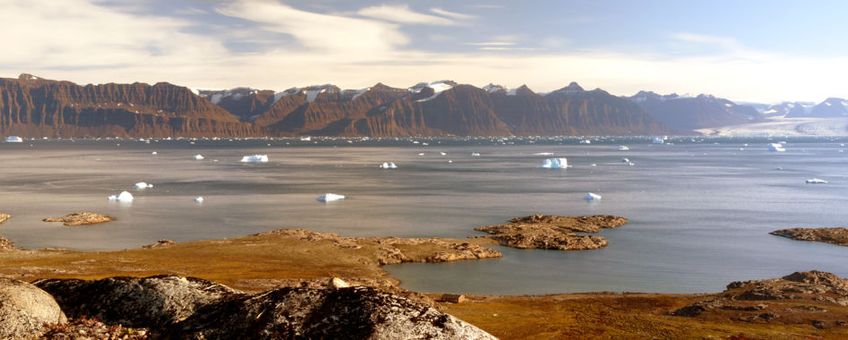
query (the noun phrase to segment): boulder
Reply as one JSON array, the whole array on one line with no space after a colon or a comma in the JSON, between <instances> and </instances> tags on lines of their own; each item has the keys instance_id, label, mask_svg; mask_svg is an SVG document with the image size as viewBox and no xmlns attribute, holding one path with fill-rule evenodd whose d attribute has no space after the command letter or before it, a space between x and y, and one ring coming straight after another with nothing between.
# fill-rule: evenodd
<instances>
[{"instance_id":1,"label":"boulder","mask_svg":"<svg viewBox=\"0 0 848 340\"><path fill-rule=\"evenodd\" d=\"M334 289L293 288L287 287L248 297L221 301L198 310L193 316L172 327L166 337L177 338L311 338L332 339L336 338L365 339L494 339L494 337L476 327L421 303L368 287L353 287Z\"/></svg>"},{"instance_id":2,"label":"boulder","mask_svg":"<svg viewBox=\"0 0 848 340\"><path fill-rule=\"evenodd\" d=\"M0 278L0 339L31 337L43 333L45 324L65 323L67 320L59 305L50 294L29 283L12 279Z\"/></svg>"},{"instance_id":3,"label":"boulder","mask_svg":"<svg viewBox=\"0 0 848 340\"><path fill-rule=\"evenodd\" d=\"M154 276L145 278L116 277L90 281L71 279L49 279L36 281L35 285L52 294L65 312L72 318L93 317L106 323L117 324L130 327L159 328L179 322L193 314L197 308L225 298L243 294L228 287L206 280L176 276Z\"/></svg>"}]
</instances>

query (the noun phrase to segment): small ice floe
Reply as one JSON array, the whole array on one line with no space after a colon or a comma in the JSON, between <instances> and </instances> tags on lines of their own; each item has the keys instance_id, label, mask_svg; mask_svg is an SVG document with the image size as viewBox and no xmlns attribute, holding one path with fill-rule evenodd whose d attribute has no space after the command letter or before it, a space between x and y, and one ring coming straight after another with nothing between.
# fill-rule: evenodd
<instances>
[{"instance_id":1,"label":"small ice floe","mask_svg":"<svg viewBox=\"0 0 848 340\"><path fill-rule=\"evenodd\" d=\"M584 200L589 201L598 201L602 200L602 196L594 193L589 192L584 196Z\"/></svg>"},{"instance_id":2,"label":"small ice floe","mask_svg":"<svg viewBox=\"0 0 848 340\"><path fill-rule=\"evenodd\" d=\"M548 158L543 161L542 168L555 169L563 169L568 167L568 163L566 158Z\"/></svg>"},{"instance_id":3,"label":"small ice floe","mask_svg":"<svg viewBox=\"0 0 848 340\"><path fill-rule=\"evenodd\" d=\"M267 155L263 155L258 154L254 155L249 155L243 156L240 162L245 163L266 163L270 160L269 159Z\"/></svg>"},{"instance_id":4,"label":"small ice floe","mask_svg":"<svg viewBox=\"0 0 848 340\"><path fill-rule=\"evenodd\" d=\"M781 171L785 169L782 167L777 167L775 170Z\"/></svg>"},{"instance_id":5,"label":"small ice floe","mask_svg":"<svg viewBox=\"0 0 848 340\"><path fill-rule=\"evenodd\" d=\"M199 154L193 156L194 160L203 160L205 157L203 155Z\"/></svg>"},{"instance_id":6,"label":"small ice floe","mask_svg":"<svg viewBox=\"0 0 848 340\"><path fill-rule=\"evenodd\" d=\"M108 197L109 202L110 201L125 202L132 202L134 198L132 194L130 192L126 191L122 191L120 194L116 195L112 195Z\"/></svg>"},{"instance_id":7,"label":"small ice floe","mask_svg":"<svg viewBox=\"0 0 848 340\"><path fill-rule=\"evenodd\" d=\"M343 200L346 198L344 195L340 195L332 193L326 193L317 197L316 201L327 203L325 202L329 202Z\"/></svg>"},{"instance_id":8,"label":"small ice floe","mask_svg":"<svg viewBox=\"0 0 848 340\"><path fill-rule=\"evenodd\" d=\"M158 155L158 152L157 151L153 151L152 153L151 151L151 155Z\"/></svg>"},{"instance_id":9,"label":"small ice floe","mask_svg":"<svg viewBox=\"0 0 848 340\"><path fill-rule=\"evenodd\" d=\"M22 143L23 141L23 139L21 137L17 136L7 136L5 140L6 143Z\"/></svg>"},{"instance_id":10,"label":"small ice floe","mask_svg":"<svg viewBox=\"0 0 848 340\"><path fill-rule=\"evenodd\" d=\"M785 152L786 150L783 144L779 143L772 143L768 145L768 150L772 152Z\"/></svg>"},{"instance_id":11,"label":"small ice floe","mask_svg":"<svg viewBox=\"0 0 848 340\"><path fill-rule=\"evenodd\" d=\"M448 163L453 163L453 161L452 160L448 160Z\"/></svg>"},{"instance_id":12,"label":"small ice floe","mask_svg":"<svg viewBox=\"0 0 848 340\"><path fill-rule=\"evenodd\" d=\"M447 155L447 153L445 152L441 152L439 153L443 156Z\"/></svg>"},{"instance_id":13,"label":"small ice floe","mask_svg":"<svg viewBox=\"0 0 848 340\"><path fill-rule=\"evenodd\" d=\"M198 196L193 199L194 202L200 204L204 202L204 197L200 196Z\"/></svg>"},{"instance_id":14,"label":"small ice floe","mask_svg":"<svg viewBox=\"0 0 848 340\"><path fill-rule=\"evenodd\" d=\"M481 154L476 152L472 152L471 155L473 157L480 157Z\"/></svg>"},{"instance_id":15,"label":"small ice floe","mask_svg":"<svg viewBox=\"0 0 848 340\"><path fill-rule=\"evenodd\" d=\"M540 153L535 153L532 155L539 156L551 156L555 154L551 152L538 152Z\"/></svg>"},{"instance_id":16,"label":"small ice floe","mask_svg":"<svg viewBox=\"0 0 848 340\"><path fill-rule=\"evenodd\" d=\"M619 146L618 149L620 151L628 151L631 149L627 146L623 145L621 146Z\"/></svg>"},{"instance_id":17,"label":"small ice floe","mask_svg":"<svg viewBox=\"0 0 848 340\"><path fill-rule=\"evenodd\" d=\"M142 182L135 183L134 186L137 190L142 190L153 187L153 184L150 184L142 181Z\"/></svg>"},{"instance_id":18,"label":"small ice floe","mask_svg":"<svg viewBox=\"0 0 848 340\"><path fill-rule=\"evenodd\" d=\"M383 162L379 167L382 169L396 169L398 168L396 164L393 162Z\"/></svg>"},{"instance_id":19,"label":"small ice floe","mask_svg":"<svg viewBox=\"0 0 848 340\"><path fill-rule=\"evenodd\" d=\"M667 137L654 137L652 141L653 144L664 144L666 141Z\"/></svg>"},{"instance_id":20,"label":"small ice floe","mask_svg":"<svg viewBox=\"0 0 848 340\"><path fill-rule=\"evenodd\" d=\"M624 163L630 163L632 162L628 159L630 158L622 158L621 162L622 161Z\"/></svg>"},{"instance_id":21,"label":"small ice floe","mask_svg":"<svg viewBox=\"0 0 848 340\"><path fill-rule=\"evenodd\" d=\"M591 140L585 139L584 140L580 140L579 143L580 144L591 144Z\"/></svg>"},{"instance_id":22,"label":"small ice floe","mask_svg":"<svg viewBox=\"0 0 848 340\"><path fill-rule=\"evenodd\" d=\"M806 184L826 184L829 182L827 181L822 179L816 178L806 179Z\"/></svg>"},{"instance_id":23,"label":"small ice floe","mask_svg":"<svg viewBox=\"0 0 848 340\"><path fill-rule=\"evenodd\" d=\"M596 163L592 163L591 165L592 167L596 167L598 165Z\"/></svg>"}]
</instances>

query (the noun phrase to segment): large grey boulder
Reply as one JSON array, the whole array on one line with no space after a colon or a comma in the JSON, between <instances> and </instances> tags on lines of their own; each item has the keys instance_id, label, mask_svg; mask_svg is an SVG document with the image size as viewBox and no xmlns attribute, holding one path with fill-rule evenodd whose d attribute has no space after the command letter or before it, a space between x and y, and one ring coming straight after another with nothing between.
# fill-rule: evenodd
<instances>
[{"instance_id":1,"label":"large grey boulder","mask_svg":"<svg viewBox=\"0 0 848 340\"><path fill-rule=\"evenodd\" d=\"M198 308L223 298L243 294L226 286L206 280L176 276L156 276L147 278L117 277L90 281L70 279L50 279L33 282L39 287L52 294L70 318L93 317L108 324L118 324L129 327L139 327L157 329L179 322L193 314Z\"/></svg>"},{"instance_id":2,"label":"large grey boulder","mask_svg":"<svg viewBox=\"0 0 848 340\"><path fill-rule=\"evenodd\" d=\"M286 287L252 296L224 301L201 308L191 317L173 327L167 336L175 338L214 339L229 339L247 335L251 338L390 339L494 339L494 337L478 328L424 304L370 287L351 287L322 289L310 288L294 288Z\"/></svg>"},{"instance_id":3,"label":"large grey boulder","mask_svg":"<svg viewBox=\"0 0 848 340\"><path fill-rule=\"evenodd\" d=\"M33 337L44 332L44 324L64 323L68 321L56 301L50 294L29 283L12 279L0 278L0 338L4 339L15 338Z\"/></svg>"}]
</instances>

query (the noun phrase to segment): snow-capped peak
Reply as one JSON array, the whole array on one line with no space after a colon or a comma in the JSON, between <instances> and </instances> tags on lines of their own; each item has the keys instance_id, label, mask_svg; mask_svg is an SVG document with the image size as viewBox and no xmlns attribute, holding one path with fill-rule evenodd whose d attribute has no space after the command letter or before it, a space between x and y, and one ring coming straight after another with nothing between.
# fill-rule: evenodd
<instances>
[{"instance_id":1,"label":"snow-capped peak","mask_svg":"<svg viewBox=\"0 0 848 340\"><path fill-rule=\"evenodd\" d=\"M319 94L324 93L338 93L342 91L336 86L331 84L324 84L322 85L313 85L301 88L295 87L290 88L284 91L275 93L274 98L274 103L283 97L292 95L305 94L307 102L312 102L316 99Z\"/></svg>"},{"instance_id":2,"label":"snow-capped peak","mask_svg":"<svg viewBox=\"0 0 848 340\"><path fill-rule=\"evenodd\" d=\"M509 90L507 88L501 85L498 85L491 83L481 88L484 90L488 93L494 93L503 91L506 92Z\"/></svg>"},{"instance_id":3,"label":"snow-capped peak","mask_svg":"<svg viewBox=\"0 0 848 340\"><path fill-rule=\"evenodd\" d=\"M213 103L217 105L224 99L229 99L236 100L240 99L245 96L255 95L259 90L247 87L238 87L233 89L223 90L200 90L195 93L207 99Z\"/></svg>"},{"instance_id":4,"label":"snow-capped peak","mask_svg":"<svg viewBox=\"0 0 848 340\"><path fill-rule=\"evenodd\" d=\"M431 100L437 97L443 92L449 90L458 84L454 81L446 80L442 80L429 83L424 83L426 82L419 83L414 86L409 88L408 90L413 93L419 93L426 88L432 89L434 93L429 97L422 99L417 100L417 102L423 102Z\"/></svg>"}]
</instances>

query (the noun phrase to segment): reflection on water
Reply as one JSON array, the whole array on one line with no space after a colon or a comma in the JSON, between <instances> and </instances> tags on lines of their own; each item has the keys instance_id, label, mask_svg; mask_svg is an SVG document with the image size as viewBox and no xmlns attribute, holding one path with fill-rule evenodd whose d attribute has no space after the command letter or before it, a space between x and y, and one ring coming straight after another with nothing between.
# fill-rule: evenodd
<instances>
[{"instance_id":1,"label":"reflection on water","mask_svg":"<svg viewBox=\"0 0 848 340\"><path fill-rule=\"evenodd\" d=\"M740 151L741 141L724 141L720 144L630 145L631 151L618 151L618 145L482 145L475 143L352 146L340 145L291 146L276 140L271 145L239 142L146 144L135 142L76 142L40 141L30 144L0 144L0 209L15 216L0 228L0 233L23 247L60 247L90 250L123 249L166 239L181 241L239 236L280 227L301 227L350 235L383 235L464 237L476 235L472 227L500 222L511 217L533 213L568 214L616 214L631 218L631 223L619 229L602 232L611 242L606 249L578 252L503 249L503 259L442 264L409 264L386 267L409 288L418 290L505 294L611 290L683 292L720 290L729 281L783 275L796 270L821 269L848 276L848 248L788 240L767 234L780 227L845 225L848 199L847 156L837 143L790 143L785 154L768 153L763 140ZM71 229L41 222L41 218L87 209L117 217L117 222ZM573 167L566 170L540 169L544 151L568 158ZM347 200L322 205L314 199L325 191L346 195ZM130 190L136 198L130 203L108 202L107 196ZM240 164L242 155L268 154L270 163ZM604 195L601 203L589 204L581 199L587 191ZM825 185L806 185L803 180L814 177L831 181ZM154 184L153 188L140 191L131 188L139 180ZM384 170L377 167L384 162L396 162L398 169ZM630 167L620 160L625 156L636 164ZM206 158L200 162L192 158L198 153ZM206 199L200 204L193 201L198 195Z\"/></svg>"}]
</instances>

